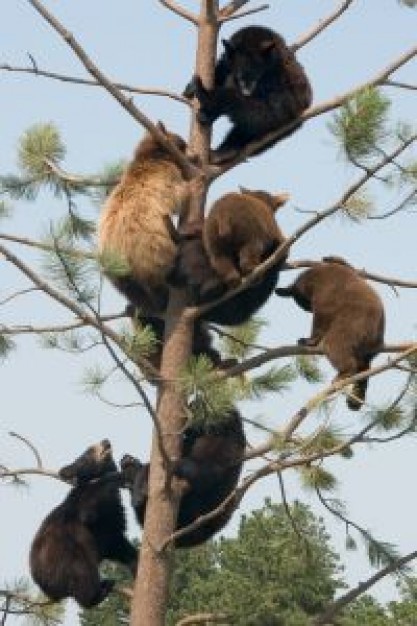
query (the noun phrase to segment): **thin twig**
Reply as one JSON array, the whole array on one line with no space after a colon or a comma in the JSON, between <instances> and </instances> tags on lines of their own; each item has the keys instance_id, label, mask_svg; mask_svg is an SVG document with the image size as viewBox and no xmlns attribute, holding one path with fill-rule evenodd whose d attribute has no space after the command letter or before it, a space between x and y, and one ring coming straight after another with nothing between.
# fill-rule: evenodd
<instances>
[{"instance_id":1,"label":"thin twig","mask_svg":"<svg viewBox=\"0 0 417 626\"><path fill-rule=\"evenodd\" d=\"M10 327L0 324L0 334L7 335L30 334L38 334L61 333L85 327L89 325L85 320L80 320L64 325L45 326L37 327L29 325L22 325ZM122 319L126 317L125 313L105 316L101 316L98 320L102 323L119 319Z\"/></svg>"},{"instance_id":2,"label":"thin twig","mask_svg":"<svg viewBox=\"0 0 417 626\"><path fill-rule=\"evenodd\" d=\"M0 239L3 240L21 244L27 246L36 248L41 250L50 251L54 251L54 246L50 244L28 238L5 233L0 233ZM83 258L88 259L97 260L97 254L95 253L73 248L61 247L63 253L69 256L73 256L77 258Z\"/></svg>"},{"instance_id":3,"label":"thin twig","mask_svg":"<svg viewBox=\"0 0 417 626\"><path fill-rule=\"evenodd\" d=\"M222 17L222 11L220 14L218 21L219 24L223 24L230 21L234 20L239 19L246 16L261 12L270 8L270 5L264 4L257 7L236 13L229 16Z\"/></svg>"},{"instance_id":4,"label":"thin twig","mask_svg":"<svg viewBox=\"0 0 417 626\"><path fill-rule=\"evenodd\" d=\"M158 0L161 4L176 14L192 23L197 26L199 25L199 20L198 16L189 11L188 11L181 7L172 0Z\"/></svg>"},{"instance_id":5,"label":"thin twig","mask_svg":"<svg viewBox=\"0 0 417 626\"><path fill-rule=\"evenodd\" d=\"M40 290L36 287L29 287L31 288L24 289L14 293L11 295L5 298L4 300L0 301L0 306L4 305L7 303L20 296L32 292L38 291Z\"/></svg>"},{"instance_id":6,"label":"thin twig","mask_svg":"<svg viewBox=\"0 0 417 626\"><path fill-rule=\"evenodd\" d=\"M316 26L315 26L302 36L291 46L292 50L296 51L308 43L317 36L324 30L341 16L350 6L354 0L344 0L336 11L332 13L326 18L320 20Z\"/></svg>"},{"instance_id":7,"label":"thin twig","mask_svg":"<svg viewBox=\"0 0 417 626\"><path fill-rule=\"evenodd\" d=\"M103 86L100 82L89 79L85 79L69 75L41 70L37 67L26 67L12 66L8 64L0 64L0 70L16 73L22 73L33 74L37 76L53 79L58 81L102 88ZM190 100L176 93L160 89L152 88L143 88L135 87L122 83L115 82L113 83L119 90L142 95L151 95L167 97L174 100L187 105L188 107L192 107Z\"/></svg>"},{"instance_id":8,"label":"thin twig","mask_svg":"<svg viewBox=\"0 0 417 626\"><path fill-rule=\"evenodd\" d=\"M417 85L414 85L398 81L389 80L385 80L384 85L389 86L406 89L409 90L417 90Z\"/></svg>"},{"instance_id":9,"label":"thin twig","mask_svg":"<svg viewBox=\"0 0 417 626\"><path fill-rule=\"evenodd\" d=\"M36 460L38 469L42 469L43 465L40 454L36 448L28 439L17 433L11 431L10 430L9 435L16 438L20 440L27 445L34 455Z\"/></svg>"},{"instance_id":10,"label":"thin twig","mask_svg":"<svg viewBox=\"0 0 417 626\"><path fill-rule=\"evenodd\" d=\"M379 275L359 268L354 268L357 273L364 278L380 283L385 284L392 287L393 286L405 288L417 288L417 282L404 280L392 277ZM323 261L297 260L290 260L292 261L287 261L283 270L295 270L305 268L314 267L321 264Z\"/></svg>"},{"instance_id":11,"label":"thin twig","mask_svg":"<svg viewBox=\"0 0 417 626\"><path fill-rule=\"evenodd\" d=\"M378 220L385 219L394 215L398 213L404 209L414 198L417 198L417 190L415 189L407 195L400 203L397 207L385 213L377 215L371 215L366 218L372 220Z\"/></svg>"}]
</instances>

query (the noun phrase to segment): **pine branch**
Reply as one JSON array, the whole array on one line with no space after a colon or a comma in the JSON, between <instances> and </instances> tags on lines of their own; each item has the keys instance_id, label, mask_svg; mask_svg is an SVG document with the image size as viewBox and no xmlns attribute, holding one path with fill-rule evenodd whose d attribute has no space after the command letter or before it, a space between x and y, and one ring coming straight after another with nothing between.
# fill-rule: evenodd
<instances>
[{"instance_id":1,"label":"pine branch","mask_svg":"<svg viewBox=\"0 0 417 626\"><path fill-rule=\"evenodd\" d=\"M0 253L10 262L15 266L35 284L40 289L50 296L54 300L71 311L81 320L87 325L92 326L114 342L122 352L131 358L117 333L107 325L102 324L98 318L86 312L85 309L77 304L72 300L50 285L39 276L27 265L0 243ZM138 358L135 363L151 372L152 376L158 376L157 370L145 359Z\"/></svg>"},{"instance_id":2,"label":"pine branch","mask_svg":"<svg viewBox=\"0 0 417 626\"><path fill-rule=\"evenodd\" d=\"M199 624L203 624L203 626L208 626L211 624L221 623L223 626L227 626L233 622L228 622L229 616L225 613L200 613L192 615L183 618L177 622L175 626L191 626Z\"/></svg>"}]
</instances>

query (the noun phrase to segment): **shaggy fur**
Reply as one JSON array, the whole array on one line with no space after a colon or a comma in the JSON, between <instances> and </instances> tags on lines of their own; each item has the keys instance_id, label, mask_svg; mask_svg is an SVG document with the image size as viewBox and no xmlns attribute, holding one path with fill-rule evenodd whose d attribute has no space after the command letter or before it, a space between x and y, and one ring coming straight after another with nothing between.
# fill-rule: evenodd
<instances>
[{"instance_id":1,"label":"shaggy fur","mask_svg":"<svg viewBox=\"0 0 417 626\"><path fill-rule=\"evenodd\" d=\"M199 517L208 513L221 504L237 485L242 467L245 441L241 417L237 410L233 410L226 418L210 430L192 425L185 430L182 457L175 469L176 476L184 480L188 486L189 491L181 498L177 523L177 530L187 526ZM149 464L144 464L129 455L125 455L121 462L123 483L131 492L132 504L138 521L143 527L145 517L148 489ZM234 512L235 506L232 501L221 513L204 524L176 540L175 547L190 547L198 545L206 541L225 526Z\"/></svg>"},{"instance_id":2,"label":"shaggy fur","mask_svg":"<svg viewBox=\"0 0 417 626\"><path fill-rule=\"evenodd\" d=\"M210 124L223 115L228 116L233 126L212 156L212 162L219 163L235 158L248 144L264 138L268 133L276 131L297 119L304 110L309 107L312 101L312 92L310 84L302 66L297 61L293 52L286 44L283 38L271 29L259 26L248 26L239 30L228 40L223 40L225 50L216 64L214 90L207 90L198 76L193 79L184 92L187 97L196 96L200 101L199 121ZM300 127L300 121L295 126L253 153L259 154Z\"/></svg>"},{"instance_id":3,"label":"shaggy fur","mask_svg":"<svg viewBox=\"0 0 417 626\"><path fill-rule=\"evenodd\" d=\"M176 255L176 246L167 227L166 218L181 210L189 196L189 185L184 179L180 170L168 152L160 146L149 133L140 143L131 162L125 171L120 182L111 193L104 206L100 219L98 230L98 244L100 253L112 255L125 261L129 269L128 275L122 277L108 276L113 284L133 303L149 312L159 312L165 308L167 296L166 276L173 268ZM169 138L184 153L187 145L179 136L169 133L160 125Z\"/></svg>"},{"instance_id":4,"label":"shaggy fur","mask_svg":"<svg viewBox=\"0 0 417 626\"><path fill-rule=\"evenodd\" d=\"M213 269L227 288L236 287L244 276L250 273L265 260L285 241L285 237L277 225L273 213L286 202L288 196L284 194L272 195L266 192L241 189L241 193L229 193L215 202L204 224L202 254L207 254L210 264L209 275ZM204 315L204 319L218 324L237 325L247 321L267 300L275 288L280 270L287 257L284 256L253 284L230 299L212 308Z\"/></svg>"},{"instance_id":5,"label":"shaggy fur","mask_svg":"<svg viewBox=\"0 0 417 626\"><path fill-rule=\"evenodd\" d=\"M331 363L338 372L337 379L348 377L366 370L370 367L371 360L384 344L385 315L383 305L378 295L364 279L348 264L338 257L328 257L323 262L302 273L290 287L276 289L276 293L281 296L293 297L297 304L305 310L313 313L312 329L310 338L298 340L302 344L314 346L320 345ZM368 378L356 383L346 402L351 410L359 410L365 400Z\"/></svg>"},{"instance_id":6,"label":"shaggy fur","mask_svg":"<svg viewBox=\"0 0 417 626\"><path fill-rule=\"evenodd\" d=\"M75 485L61 504L51 511L41 525L33 541L30 553L30 568L33 579L47 596L53 600L58 601L71 596L84 608L95 606L105 599L114 585L114 580L100 578L98 566L103 559L110 559L121 563L130 568L133 576L136 574L137 552L125 537L126 522L119 489L119 480L116 466L112 457L111 445L106 439L102 442L89 448L73 463L61 469L59 473L62 478L71 482ZM113 480L108 474L114 474Z\"/></svg>"}]
</instances>

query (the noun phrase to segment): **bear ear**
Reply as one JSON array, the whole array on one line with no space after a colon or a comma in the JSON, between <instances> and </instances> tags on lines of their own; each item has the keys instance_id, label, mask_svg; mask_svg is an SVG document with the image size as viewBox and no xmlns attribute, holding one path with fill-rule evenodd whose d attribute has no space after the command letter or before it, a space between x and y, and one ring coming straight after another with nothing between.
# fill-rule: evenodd
<instances>
[{"instance_id":1,"label":"bear ear","mask_svg":"<svg viewBox=\"0 0 417 626\"><path fill-rule=\"evenodd\" d=\"M266 56L270 54L275 48L275 41L273 40L266 40L268 41L261 42L260 45L260 50L262 54Z\"/></svg>"},{"instance_id":2,"label":"bear ear","mask_svg":"<svg viewBox=\"0 0 417 626\"><path fill-rule=\"evenodd\" d=\"M274 209L276 210L282 206L288 201L290 197L290 193L280 193L273 196L274 202Z\"/></svg>"},{"instance_id":3,"label":"bear ear","mask_svg":"<svg viewBox=\"0 0 417 626\"><path fill-rule=\"evenodd\" d=\"M159 130L165 134L168 132L165 126L162 121L158 121L156 125Z\"/></svg>"},{"instance_id":4,"label":"bear ear","mask_svg":"<svg viewBox=\"0 0 417 626\"><path fill-rule=\"evenodd\" d=\"M234 46L229 40L223 39L222 38L222 43L225 49L225 52L227 56L232 56L233 54L236 50Z\"/></svg>"}]
</instances>

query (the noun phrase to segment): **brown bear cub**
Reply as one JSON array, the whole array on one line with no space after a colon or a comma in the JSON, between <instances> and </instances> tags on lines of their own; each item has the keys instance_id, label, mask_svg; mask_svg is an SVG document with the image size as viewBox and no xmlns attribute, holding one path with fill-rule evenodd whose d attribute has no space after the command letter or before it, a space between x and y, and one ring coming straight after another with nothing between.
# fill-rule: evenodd
<instances>
[{"instance_id":1,"label":"brown bear cub","mask_svg":"<svg viewBox=\"0 0 417 626\"><path fill-rule=\"evenodd\" d=\"M127 167L120 181L108 198L103 208L98 227L98 243L99 251L102 255L124 261L129 269L126 276L109 275L109 279L131 302L148 311L159 312L166 307L167 293L166 277L173 267L176 255L176 247L167 224L167 217L180 212L187 202L190 192L190 187L183 177L180 169L171 156L151 135L147 134L137 147L133 160ZM167 132L160 122L159 127L176 146L185 153L186 143L177 135Z\"/></svg>"},{"instance_id":2,"label":"brown bear cub","mask_svg":"<svg viewBox=\"0 0 417 626\"><path fill-rule=\"evenodd\" d=\"M297 61L293 52L279 34L268 28L259 26L247 26L235 32L229 40L223 40L224 51L216 64L214 86L213 90L207 90L198 76L194 78L183 93L188 97L196 96L200 103L199 119L201 123L211 124L222 115L228 116L233 126L213 154L212 162L221 163L234 158L251 143L264 138L267 134L278 130L295 121L312 102L312 89L303 68ZM276 139L271 140L252 154L259 154L300 127L300 121Z\"/></svg>"},{"instance_id":3,"label":"brown bear cub","mask_svg":"<svg viewBox=\"0 0 417 626\"><path fill-rule=\"evenodd\" d=\"M274 212L288 200L288 194L273 195L263 191L251 191L241 188L241 193L228 193L215 202L205 221L203 231L203 244L210 264L227 288L232 289L240 283L241 279L256 269L258 265L267 259L286 239L275 221ZM247 321L267 300L275 288L280 270L286 258L285 254L282 258L246 289L224 302L214 307L204 314L204 319L220 324L237 325Z\"/></svg>"},{"instance_id":4,"label":"brown bear cub","mask_svg":"<svg viewBox=\"0 0 417 626\"><path fill-rule=\"evenodd\" d=\"M242 466L245 447L245 439L241 417L238 411L234 409L218 423L210 427L199 425L193 425L186 428L184 434L182 457L177 463L173 473L188 484L188 490L181 499L177 522L177 530L186 527L201 516L210 512L221 504L237 486ZM149 464L144 464L128 454L121 459L122 479L125 487L130 490L132 503L139 524L143 527L148 494ZM175 547L193 547L206 541L225 526L230 519L235 509L235 502L230 502L221 513L175 541Z\"/></svg>"},{"instance_id":5,"label":"brown bear cub","mask_svg":"<svg viewBox=\"0 0 417 626\"><path fill-rule=\"evenodd\" d=\"M111 445L106 439L102 442L90 447L73 463L62 468L59 472L60 476L74 485L65 500L48 515L41 525L33 541L30 553L30 568L33 579L45 594L53 600L58 601L71 596L84 608L95 606L105 599L114 585L114 580L100 578L98 566L103 559L109 559L126 565L135 577L137 562L137 551L125 537L126 523L119 489L120 479L112 455Z\"/></svg>"},{"instance_id":6,"label":"brown bear cub","mask_svg":"<svg viewBox=\"0 0 417 626\"><path fill-rule=\"evenodd\" d=\"M337 379L345 378L369 369L371 361L384 344L385 316L381 299L371 286L349 265L338 257L326 257L321 263L301 273L291 286L277 289L276 293L281 296L293 297L297 304L305 310L313 313L312 329L310 339L300 339L299 343L312 346L321 346L329 360L338 372ZM363 379L353 386L352 394L347 398L348 407L353 410L359 410L364 402L369 379Z\"/></svg>"}]
</instances>

